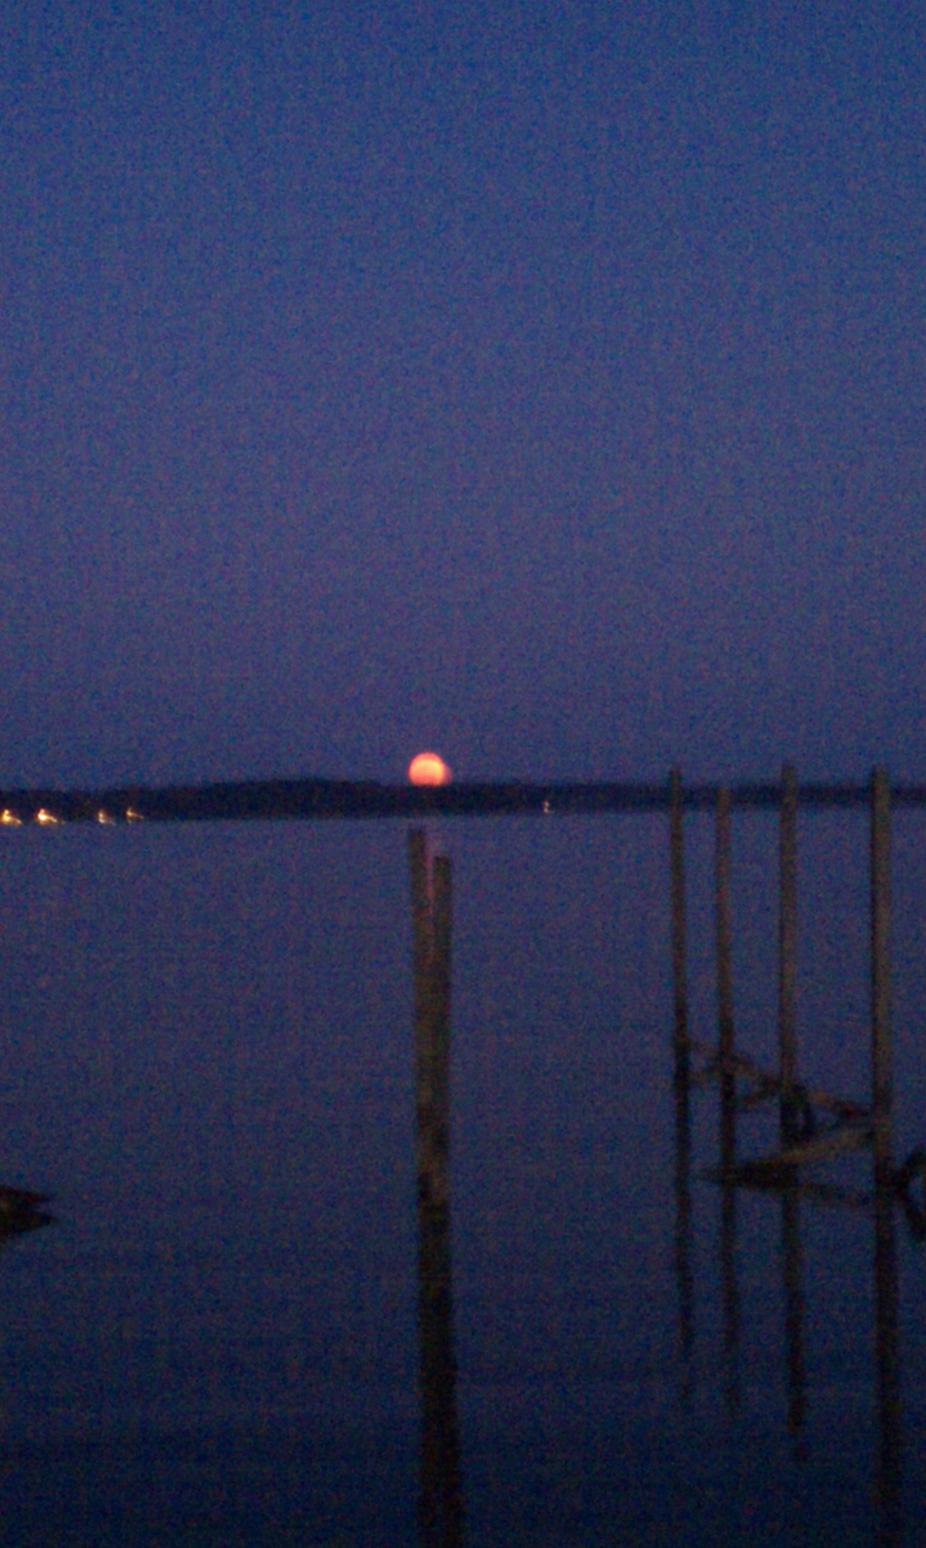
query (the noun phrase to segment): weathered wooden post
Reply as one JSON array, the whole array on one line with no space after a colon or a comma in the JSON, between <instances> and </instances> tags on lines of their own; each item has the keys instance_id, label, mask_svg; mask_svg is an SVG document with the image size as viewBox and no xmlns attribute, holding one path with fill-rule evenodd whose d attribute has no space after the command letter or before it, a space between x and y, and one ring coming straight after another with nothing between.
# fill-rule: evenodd
<instances>
[{"instance_id":1,"label":"weathered wooden post","mask_svg":"<svg viewBox=\"0 0 926 1548\"><path fill-rule=\"evenodd\" d=\"M675 1264L678 1303L678 1332L682 1371L682 1397L687 1401L693 1389L694 1291L691 1260L692 1218L690 1175L691 1156L690 1069L686 960L686 923L682 792L680 771L675 767L670 774L670 923L673 993L673 1033L675 1124Z\"/></svg>"},{"instance_id":2,"label":"weathered wooden post","mask_svg":"<svg viewBox=\"0 0 926 1548\"><path fill-rule=\"evenodd\" d=\"M425 831L416 828L409 835L412 907L415 1024L416 1157L418 1217L418 1309L421 1418L420 1537L423 1548L458 1548L463 1528L453 1331L449 1176L450 1085L449 1080L452 910L450 861L444 856L430 857Z\"/></svg>"},{"instance_id":3,"label":"weathered wooden post","mask_svg":"<svg viewBox=\"0 0 926 1548\"><path fill-rule=\"evenodd\" d=\"M891 1017L891 962L890 787L887 773L878 767L872 773L870 799L871 1037L873 1156L875 1187L875 1303L879 1437L877 1484L879 1510L878 1541L882 1548L898 1548L903 1536L900 1508L901 1453L900 1448L900 1386L898 1336L898 1279L892 1139L893 1077Z\"/></svg>"},{"instance_id":4,"label":"weathered wooden post","mask_svg":"<svg viewBox=\"0 0 926 1548\"><path fill-rule=\"evenodd\" d=\"M433 866L433 938L432 977L433 1015L431 1069L434 1139L432 1158L434 1200L449 1210L450 1058L451 963L452 927L452 883L450 860L445 856L436 856Z\"/></svg>"},{"instance_id":5,"label":"weathered wooden post","mask_svg":"<svg viewBox=\"0 0 926 1548\"><path fill-rule=\"evenodd\" d=\"M411 891L414 1011L414 1040L416 1127L416 1169L420 1196L422 1179L429 1171L426 1146L433 1103L433 1027L435 1018L433 962L434 946L431 898L431 863L425 830L415 827L408 834Z\"/></svg>"},{"instance_id":6,"label":"weathered wooden post","mask_svg":"<svg viewBox=\"0 0 926 1548\"><path fill-rule=\"evenodd\" d=\"M797 1133L795 1090L797 1075L796 999L797 891L796 827L798 796L795 770L790 764L782 768L779 846L779 932L778 999L780 1104L780 1131L783 1145L792 1140Z\"/></svg>"},{"instance_id":7,"label":"weathered wooden post","mask_svg":"<svg viewBox=\"0 0 926 1548\"><path fill-rule=\"evenodd\" d=\"M786 764L782 767L779 843L778 1029L779 1033L780 1133L783 1147L794 1141L798 1132L795 1089L797 1078L796 988L797 907L797 848L796 837L798 793L794 766ZM787 1376L787 1405L788 1427L799 1455L806 1412L806 1372L803 1331L804 1302L803 1287L803 1259L800 1230L800 1203L793 1176L782 1190L782 1262L784 1286L784 1324Z\"/></svg>"},{"instance_id":8,"label":"weathered wooden post","mask_svg":"<svg viewBox=\"0 0 926 1548\"><path fill-rule=\"evenodd\" d=\"M671 944L674 1018L673 1027L676 1079L681 1075L687 1076L689 1064L687 978L686 971L686 914L682 791L680 771L676 767L670 773L670 866Z\"/></svg>"},{"instance_id":9,"label":"weathered wooden post","mask_svg":"<svg viewBox=\"0 0 926 1548\"><path fill-rule=\"evenodd\" d=\"M732 943L730 884L730 827L731 797L729 787L723 786L718 791L716 812L715 849L716 960L717 966L718 1050L721 1081L722 1107L732 1107L735 1090L735 1076L733 1064L734 1042L732 984Z\"/></svg>"},{"instance_id":10,"label":"weathered wooden post","mask_svg":"<svg viewBox=\"0 0 926 1548\"><path fill-rule=\"evenodd\" d=\"M870 803L871 981L871 1043L873 1143L876 1184L890 1181L892 1173L892 1142L891 1131L893 1094L890 987L890 886L890 788L884 769L875 769L872 774Z\"/></svg>"}]
</instances>

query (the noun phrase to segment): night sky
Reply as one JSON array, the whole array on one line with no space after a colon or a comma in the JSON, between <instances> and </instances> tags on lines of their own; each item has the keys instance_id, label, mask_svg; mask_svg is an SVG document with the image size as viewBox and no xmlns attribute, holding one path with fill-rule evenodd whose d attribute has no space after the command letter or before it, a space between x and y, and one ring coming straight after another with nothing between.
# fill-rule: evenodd
<instances>
[{"instance_id":1,"label":"night sky","mask_svg":"<svg viewBox=\"0 0 926 1548\"><path fill-rule=\"evenodd\" d=\"M285 3L32 0L3 8L0 35L2 358L2 782L158 781L307 773L400 780L410 753L434 743L462 778L628 778L660 775L676 759L691 777L774 775L785 755L808 777L857 777L882 760L897 778L924 778L923 327L926 314L926 13L914 3L677 3Z\"/></svg>"}]
</instances>

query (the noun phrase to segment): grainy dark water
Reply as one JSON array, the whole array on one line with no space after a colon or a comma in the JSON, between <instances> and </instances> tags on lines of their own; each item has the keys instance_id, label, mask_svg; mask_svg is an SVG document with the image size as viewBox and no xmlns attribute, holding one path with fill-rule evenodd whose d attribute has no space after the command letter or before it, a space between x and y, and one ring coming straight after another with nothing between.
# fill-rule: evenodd
<instances>
[{"instance_id":1,"label":"grainy dark water","mask_svg":"<svg viewBox=\"0 0 926 1548\"><path fill-rule=\"evenodd\" d=\"M56 1224L7 1243L0 1256L4 1542L40 1545L397 1545L418 1543L419 1407L410 948L405 824L336 822L4 834L2 966L3 1103L0 1181L52 1192ZM924 1449L924 1253L897 1210L903 1534L880 1504L873 1212L800 1201L790 1219L800 1283L787 1292L781 1195L739 1191L731 1205L701 1171L717 1159L716 1093L696 1093L688 1190L680 1195L672 1080L666 819L637 817L447 822L441 836L454 861L453 1309L466 1544L764 1544L926 1542L920 1519ZM868 1091L866 832L862 815L808 817L801 827L801 1045L804 1071L848 1096ZM896 1151L926 1141L923 820L907 814L895 822ZM775 821L745 813L735 821L735 1003L739 1046L774 1062ZM709 820L688 822L693 1031L713 1035ZM740 1151L757 1154L775 1135L773 1113L740 1120ZM819 1174L850 1189L870 1191L869 1162L859 1156Z\"/></svg>"}]
</instances>

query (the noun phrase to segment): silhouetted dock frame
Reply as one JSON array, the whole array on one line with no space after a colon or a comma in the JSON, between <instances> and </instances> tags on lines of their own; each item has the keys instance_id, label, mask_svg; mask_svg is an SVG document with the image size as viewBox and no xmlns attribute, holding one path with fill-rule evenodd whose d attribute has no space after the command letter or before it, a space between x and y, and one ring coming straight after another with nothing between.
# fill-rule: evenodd
<instances>
[{"instance_id":1,"label":"silhouetted dock frame","mask_svg":"<svg viewBox=\"0 0 926 1548\"><path fill-rule=\"evenodd\" d=\"M893 1095L890 996L890 839L892 793L885 770L875 769L867 786L854 788L869 810L870 859L871 1096L867 1103L836 1095L799 1079L796 1020L797 946L797 817L806 796L791 765L784 766L774 802L779 811L778 922L778 1069L771 1071L735 1049L732 992L732 932L730 890L731 813L738 798L730 787L719 785L713 795L715 818L715 910L718 1037L716 1045L691 1037L689 1030L683 813L690 807L678 770L673 770L669 780L671 949L673 981L675 1086L680 1095L715 1078L721 1089L721 1152L718 1176L729 1182L770 1186L776 1181L793 1182L793 1168L871 1145L877 1185L889 1185L906 1193L915 1174L926 1171L926 1157L915 1151L900 1168L894 1168L891 1139ZM738 1164L734 1155L735 1113L776 1097L779 1103L780 1144L773 1153ZM830 1128L820 1130L820 1113L828 1115ZM692 1066L695 1055L703 1060L699 1069ZM750 1087L742 1096L737 1083Z\"/></svg>"}]
</instances>

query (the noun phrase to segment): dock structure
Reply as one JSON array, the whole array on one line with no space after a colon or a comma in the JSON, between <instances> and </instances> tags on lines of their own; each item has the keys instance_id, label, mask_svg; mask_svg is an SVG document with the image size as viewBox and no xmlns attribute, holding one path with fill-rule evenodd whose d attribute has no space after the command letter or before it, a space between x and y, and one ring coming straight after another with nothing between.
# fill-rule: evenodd
<instances>
[{"instance_id":1,"label":"dock structure","mask_svg":"<svg viewBox=\"0 0 926 1548\"><path fill-rule=\"evenodd\" d=\"M716 1044L692 1037L687 1029L687 987L685 983L683 814L686 804L679 770L672 770L669 783L672 960L675 1012L673 1039L676 1083L681 1069L694 1087L717 1080L721 1098L720 1164L716 1176L726 1182L771 1183L776 1176L793 1178L793 1168L874 1143L884 1177L891 1175L890 1143L891 1109L889 984L890 976L890 899L889 895L890 789L884 772L876 769L867 790L871 835L871 1003L872 1095L866 1104L803 1083L798 1074L796 1017L797 889L797 818L800 793L793 767L785 764L777 792L779 813L778 926L778 1068L773 1072L735 1049L733 1013L731 878L731 814L735 798L729 786L718 787L715 808L715 908L718 1035ZM774 1097L779 1100L780 1146L770 1155L738 1163L735 1154L735 1116L738 1109L751 1109ZM815 1112L826 1113L830 1125L821 1132ZM701 1056L700 1069L691 1067L692 1055Z\"/></svg>"},{"instance_id":2,"label":"dock structure","mask_svg":"<svg viewBox=\"0 0 926 1548\"><path fill-rule=\"evenodd\" d=\"M683 814L704 807L700 798L688 802L679 770L671 771L664 800L669 813L671 956L674 1009L672 1039L677 1128L690 1126L689 1093L717 1081L721 1113L719 1165L710 1174L724 1184L798 1188L809 1194L820 1193L820 1184L799 1184L795 1169L862 1149L872 1149L875 1189L886 1188L903 1200L913 1234L926 1238L926 1202L915 1204L909 1189L917 1177L926 1180L926 1151L917 1147L900 1167L894 1164L892 1145L893 1096L891 1002L891 810L897 802L885 771L876 767L863 793L869 816L870 923L870 1096L866 1101L839 1095L800 1077L797 1030L797 835L800 806L848 803L820 801L820 787L799 787L793 766L785 764L777 791L779 817L778 874L778 1059L775 1070L734 1046L731 881L731 812L751 787L717 787L715 797L715 920L718 1029L716 1043L690 1034L686 969L686 912ZM776 1098L779 1105L780 1145L768 1154L743 1160L736 1157L735 1116ZM857 805L858 788L850 804Z\"/></svg>"}]
</instances>

